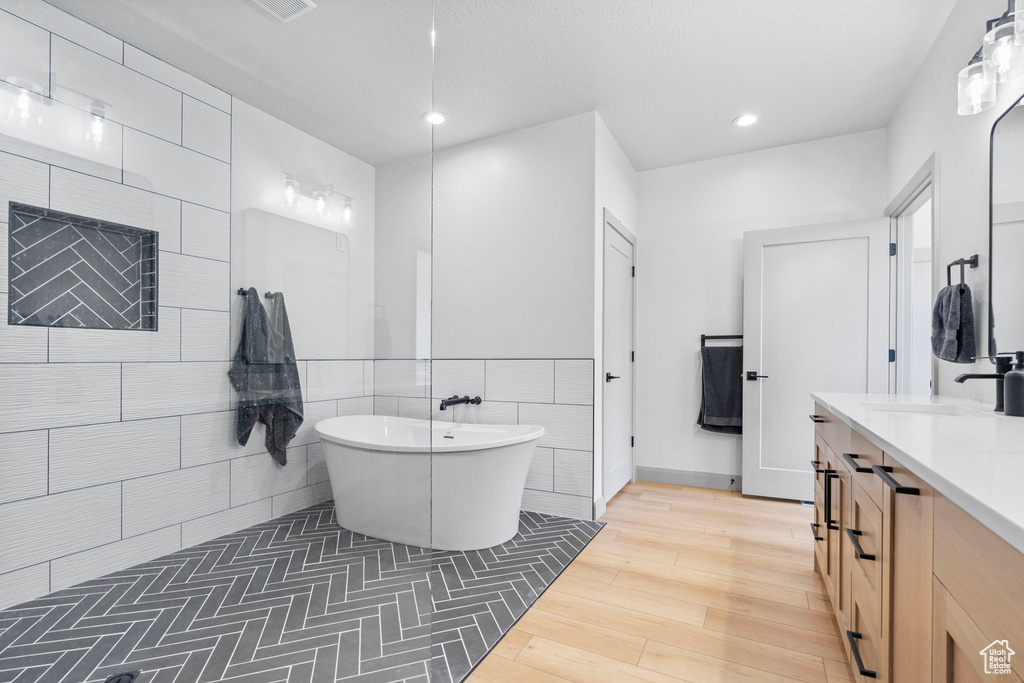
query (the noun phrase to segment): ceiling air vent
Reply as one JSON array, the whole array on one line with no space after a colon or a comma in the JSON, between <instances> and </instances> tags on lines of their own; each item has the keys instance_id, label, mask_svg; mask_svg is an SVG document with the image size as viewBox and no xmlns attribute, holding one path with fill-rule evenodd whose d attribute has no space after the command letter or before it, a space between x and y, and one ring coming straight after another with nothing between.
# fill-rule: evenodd
<instances>
[{"instance_id":1,"label":"ceiling air vent","mask_svg":"<svg viewBox=\"0 0 1024 683\"><path fill-rule=\"evenodd\" d=\"M311 0L251 0L258 6L282 22L288 22L316 8L316 4Z\"/></svg>"}]
</instances>

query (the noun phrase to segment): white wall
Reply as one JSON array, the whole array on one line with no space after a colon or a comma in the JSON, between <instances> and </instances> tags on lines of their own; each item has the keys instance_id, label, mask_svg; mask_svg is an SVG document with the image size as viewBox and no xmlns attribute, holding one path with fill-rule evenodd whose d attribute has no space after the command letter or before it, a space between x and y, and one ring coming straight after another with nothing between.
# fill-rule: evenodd
<instances>
[{"instance_id":1,"label":"white wall","mask_svg":"<svg viewBox=\"0 0 1024 683\"><path fill-rule=\"evenodd\" d=\"M932 154L936 154L935 200L935 260L945 282L944 266L951 261L977 253L981 255L980 268L968 271L967 280L974 293L979 350L987 350L989 136L994 120L1024 93L1024 78L1000 86L998 104L988 111L975 116L958 116L956 109L956 77L980 45L987 19L1000 15L1007 6L1002 0L959 0L888 125L888 199L894 198ZM951 380L956 374L973 371L970 366L938 362L937 393L994 402L994 382L969 382L959 386ZM992 369L988 361L981 361L976 371L988 372Z\"/></svg>"},{"instance_id":2,"label":"white wall","mask_svg":"<svg viewBox=\"0 0 1024 683\"><path fill-rule=\"evenodd\" d=\"M731 475L740 473L741 438L705 432L695 425L700 401L699 335L742 333L742 236L744 231L879 217L885 206L885 131L878 130L640 173L638 218L642 231L638 272L637 389L637 466Z\"/></svg>"}]
</instances>

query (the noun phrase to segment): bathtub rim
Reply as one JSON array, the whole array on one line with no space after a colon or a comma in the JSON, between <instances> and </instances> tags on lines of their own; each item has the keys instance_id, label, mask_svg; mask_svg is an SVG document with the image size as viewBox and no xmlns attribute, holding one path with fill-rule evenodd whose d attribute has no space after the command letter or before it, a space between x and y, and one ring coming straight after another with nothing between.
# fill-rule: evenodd
<instances>
[{"instance_id":1,"label":"bathtub rim","mask_svg":"<svg viewBox=\"0 0 1024 683\"><path fill-rule=\"evenodd\" d=\"M481 451L538 440L544 436L547 431L541 426L459 423L451 423L420 419L388 416L358 415L360 416L342 416L327 418L316 423L315 430L320 439L329 443L367 451L419 454L463 453L474 451ZM445 430L463 427L484 427L496 429L517 431L503 438L485 442L467 444L463 443L398 446L394 444L376 443L342 437L325 431L322 427L325 423L356 419L361 418L374 418L378 420L443 426Z\"/></svg>"}]
</instances>

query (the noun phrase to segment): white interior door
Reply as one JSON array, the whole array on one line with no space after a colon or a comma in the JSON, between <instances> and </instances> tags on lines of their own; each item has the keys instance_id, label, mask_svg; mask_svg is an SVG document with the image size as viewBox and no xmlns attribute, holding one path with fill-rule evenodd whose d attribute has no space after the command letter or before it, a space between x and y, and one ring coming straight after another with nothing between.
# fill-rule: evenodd
<instances>
[{"instance_id":1,"label":"white interior door","mask_svg":"<svg viewBox=\"0 0 1024 683\"><path fill-rule=\"evenodd\" d=\"M633 408L634 270L634 245L631 235L606 212L604 242L604 323L603 412L603 498L608 502L633 476Z\"/></svg>"},{"instance_id":2,"label":"white interior door","mask_svg":"<svg viewBox=\"0 0 1024 683\"><path fill-rule=\"evenodd\" d=\"M763 377L752 380L744 378L743 494L812 501L814 479L809 466L813 445L812 392L888 393L889 276L889 219L871 221L749 232L744 235L744 370Z\"/></svg>"}]
</instances>

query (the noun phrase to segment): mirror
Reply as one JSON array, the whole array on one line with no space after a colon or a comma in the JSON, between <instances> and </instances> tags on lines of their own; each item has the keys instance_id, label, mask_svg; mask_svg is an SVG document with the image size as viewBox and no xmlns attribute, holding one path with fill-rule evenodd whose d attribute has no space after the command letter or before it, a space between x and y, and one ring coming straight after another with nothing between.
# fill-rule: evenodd
<instances>
[{"instance_id":1,"label":"mirror","mask_svg":"<svg viewBox=\"0 0 1024 683\"><path fill-rule=\"evenodd\" d=\"M1024 289L1024 270L1019 266L1020 256L1024 251L1024 107L1021 100L994 123L991 138L991 188L989 354L1008 353L1024 349L1024 309L1018 301Z\"/></svg>"}]
</instances>

